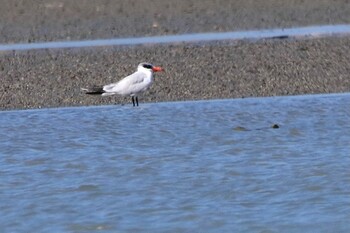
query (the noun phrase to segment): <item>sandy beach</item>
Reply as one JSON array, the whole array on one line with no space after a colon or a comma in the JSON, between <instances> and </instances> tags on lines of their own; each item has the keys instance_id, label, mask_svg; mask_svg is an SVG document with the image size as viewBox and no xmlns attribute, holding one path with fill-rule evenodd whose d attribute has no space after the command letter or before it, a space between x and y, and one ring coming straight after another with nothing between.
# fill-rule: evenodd
<instances>
[{"instance_id":1,"label":"sandy beach","mask_svg":"<svg viewBox=\"0 0 350 233\"><path fill-rule=\"evenodd\" d=\"M81 87L106 84L115 82L134 71L139 62L148 61L165 68L167 72L155 74L155 81L151 89L140 98L140 102L148 102L265 96L345 92L350 92L350 37L329 37L313 39L261 40L255 42L245 41L229 41L186 44L166 44L162 45L106 47L75 49L54 49L19 51L0 51L0 75L2 82L0 89L0 110L52 107L109 104L130 104L130 99L117 96L108 97L86 96L80 91ZM283 4L270 0L261 5L260 1L183 1L175 2L143 0L128 1L127 5L122 1L103 1L97 5L95 1L80 1L38 1L1 1L4 7L0 8L0 43L8 43L107 38L117 37L159 35L196 32L241 30L247 29L285 27L321 24L350 23L350 4L346 1L291 1Z\"/></svg>"},{"instance_id":2,"label":"sandy beach","mask_svg":"<svg viewBox=\"0 0 350 233\"><path fill-rule=\"evenodd\" d=\"M10 0L0 0L0 43L90 39L103 38L111 38L174 34L220 31L230 31L267 28L281 28L310 25L331 24L350 24L350 3L346 0L317 0L313 1L297 0L284 1L272 0L179 0L175 1L163 0L101 0L97 1L85 0Z\"/></svg>"}]
</instances>

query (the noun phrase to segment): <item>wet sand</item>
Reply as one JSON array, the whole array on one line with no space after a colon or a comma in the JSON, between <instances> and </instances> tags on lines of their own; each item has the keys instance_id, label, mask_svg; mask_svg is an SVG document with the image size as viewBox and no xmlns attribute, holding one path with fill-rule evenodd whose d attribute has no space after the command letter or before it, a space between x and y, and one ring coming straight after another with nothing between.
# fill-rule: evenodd
<instances>
[{"instance_id":1,"label":"wet sand","mask_svg":"<svg viewBox=\"0 0 350 233\"><path fill-rule=\"evenodd\" d=\"M2 62L0 66L0 74L2 78L0 105L0 109L33 108L108 104L120 103L130 104L130 99L117 96L105 97L84 95L80 90L81 87L106 84L117 81L134 70L140 61L148 61L165 68L167 72L155 74L155 81L152 87L140 98L140 102L150 102L226 98L236 98L258 96L290 95L320 93L350 92L350 37L344 37L306 40L262 40L254 43L245 41L170 45L161 45L126 47L116 47L52 50L43 50L20 52L8 52L2 54Z\"/></svg>"},{"instance_id":2,"label":"wet sand","mask_svg":"<svg viewBox=\"0 0 350 233\"><path fill-rule=\"evenodd\" d=\"M2 82L0 89L0 109L17 109L108 104L130 104L130 99L118 96L104 97L84 95L79 88L93 85L100 85L115 82L134 71L139 62L146 61L162 66L168 71L155 74L155 83L140 99L141 104L146 102L226 98L237 98L257 96L293 95L300 94L350 92L350 37L331 37L313 39L261 40L253 43L248 41L233 41L166 45L106 47L77 49L53 49L22 51L0 52L0 75ZM171 34L189 32L221 31L257 28L287 27L313 24L334 23L350 23L350 7L348 1L289 1L283 4L272 0L264 1L263 5L258 1L179 1L141 0L129 1L128 6L122 1L118 4L105 0L97 6L96 1L44 1L0 1L4 5L0 10L0 21L1 43L44 41L74 39L84 39ZM136 6L146 7L148 11L142 11Z\"/></svg>"}]
</instances>

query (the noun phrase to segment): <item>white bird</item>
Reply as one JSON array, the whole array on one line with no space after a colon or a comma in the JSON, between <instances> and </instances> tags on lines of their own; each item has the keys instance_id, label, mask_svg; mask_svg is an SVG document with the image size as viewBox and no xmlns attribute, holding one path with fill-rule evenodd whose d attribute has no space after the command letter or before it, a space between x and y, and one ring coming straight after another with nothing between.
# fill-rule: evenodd
<instances>
[{"instance_id":1,"label":"white bird","mask_svg":"<svg viewBox=\"0 0 350 233\"><path fill-rule=\"evenodd\" d=\"M102 86L103 87L82 88L83 91L85 91L85 94L107 96L117 94L124 96L132 96L132 101L134 107L136 102L137 107L138 105L138 96L145 91L150 87L153 81L153 72L165 71L164 69L158 66L154 66L149 63L140 63L137 68L137 71L130 75L124 78L118 82Z\"/></svg>"}]
</instances>

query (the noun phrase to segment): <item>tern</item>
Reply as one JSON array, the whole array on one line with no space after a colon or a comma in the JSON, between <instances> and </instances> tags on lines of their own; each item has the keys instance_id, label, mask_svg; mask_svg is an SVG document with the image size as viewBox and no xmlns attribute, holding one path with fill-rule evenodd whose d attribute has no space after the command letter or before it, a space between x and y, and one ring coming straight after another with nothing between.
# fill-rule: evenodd
<instances>
[{"instance_id":1,"label":"tern","mask_svg":"<svg viewBox=\"0 0 350 233\"><path fill-rule=\"evenodd\" d=\"M85 88L81 88L86 94L93 95L98 95L107 96L117 94L124 96L131 96L134 108L136 102L136 106L139 106L138 100L138 96L148 89L151 85L153 81L153 73L155 72L164 71L163 67L155 66L149 63L143 62L138 65L137 71L115 83L110 84L99 87Z\"/></svg>"}]
</instances>

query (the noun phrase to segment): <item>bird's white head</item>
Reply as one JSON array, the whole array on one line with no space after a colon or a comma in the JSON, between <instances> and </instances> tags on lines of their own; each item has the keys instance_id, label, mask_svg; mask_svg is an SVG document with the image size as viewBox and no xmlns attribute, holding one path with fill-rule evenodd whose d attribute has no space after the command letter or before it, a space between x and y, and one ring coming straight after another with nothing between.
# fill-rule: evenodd
<instances>
[{"instance_id":1,"label":"bird's white head","mask_svg":"<svg viewBox=\"0 0 350 233\"><path fill-rule=\"evenodd\" d=\"M153 65L149 63L143 62L144 63L140 63L138 66L138 69L136 70L141 71L147 71L156 72L163 71L165 70L161 67L157 66L153 66Z\"/></svg>"}]
</instances>

